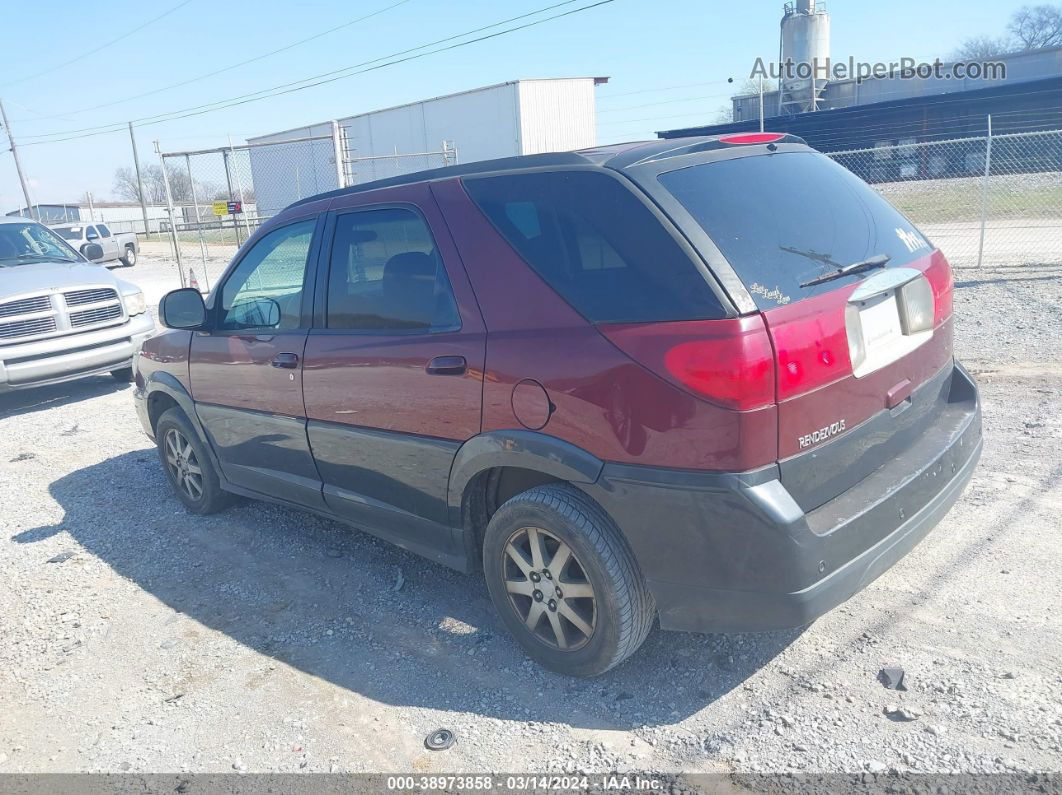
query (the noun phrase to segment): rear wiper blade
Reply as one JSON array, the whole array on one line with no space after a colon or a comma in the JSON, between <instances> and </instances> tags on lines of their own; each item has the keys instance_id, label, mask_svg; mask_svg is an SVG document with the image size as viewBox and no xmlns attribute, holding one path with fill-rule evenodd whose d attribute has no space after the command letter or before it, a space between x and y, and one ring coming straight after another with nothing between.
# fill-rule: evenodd
<instances>
[{"instance_id":1,"label":"rear wiper blade","mask_svg":"<svg viewBox=\"0 0 1062 795\"><path fill-rule=\"evenodd\" d=\"M880 254L861 261L844 266L832 272L817 277L801 284L800 288L817 285L849 275L883 267L890 261L891 257L885 254Z\"/></svg>"}]
</instances>

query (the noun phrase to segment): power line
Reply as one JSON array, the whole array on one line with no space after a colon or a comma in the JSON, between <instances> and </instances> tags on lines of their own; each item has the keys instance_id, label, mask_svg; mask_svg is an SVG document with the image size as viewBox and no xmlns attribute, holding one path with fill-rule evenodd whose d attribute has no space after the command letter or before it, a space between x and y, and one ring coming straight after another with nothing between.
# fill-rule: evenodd
<instances>
[{"instance_id":1,"label":"power line","mask_svg":"<svg viewBox=\"0 0 1062 795\"><path fill-rule=\"evenodd\" d=\"M42 71L1 84L6 87L37 78L57 71L103 50L160 20L192 2L192 0L181 0L177 5L121 35L75 57Z\"/></svg>"},{"instance_id":2,"label":"power line","mask_svg":"<svg viewBox=\"0 0 1062 795\"><path fill-rule=\"evenodd\" d=\"M273 50L204 74L121 99L66 112L66 114L78 114L110 107L146 97L191 84L265 59L310 42L374 17L412 1L410 0L399 0L399 1L378 10ZM66 118L57 114L50 115L37 114L41 119Z\"/></svg>"},{"instance_id":3,"label":"power line","mask_svg":"<svg viewBox=\"0 0 1062 795\"><path fill-rule=\"evenodd\" d=\"M579 0L564 1L468 31L357 64L231 98L133 120L135 126L190 117L271 97L292 93L423 57L454 49L531 27L610 3L615 0L604 0L480 37L405 57L398 57L495 27L532 16L573 3ZM25 146L64 141L114 132L123 128L128 122L114 122L106 125L25 137L50 140L29 141Z\"/></svg>"}]
</instances>

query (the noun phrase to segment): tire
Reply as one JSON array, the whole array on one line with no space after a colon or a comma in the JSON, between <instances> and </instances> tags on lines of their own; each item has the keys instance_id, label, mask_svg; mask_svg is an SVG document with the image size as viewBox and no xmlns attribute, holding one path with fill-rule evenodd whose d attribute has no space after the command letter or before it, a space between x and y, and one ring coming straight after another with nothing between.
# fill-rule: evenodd
<instances>
[{"instance_id":1,"label":"tire","mask_svg":"<svg viewBox=\"0 0 1062 795\"><path fill-rule=\"evenodd\" d=\"M483 564L488 590L504 624L532 659L545 667L562 674L585 677L602 674L625 660L639 648L651 629L655 614L654 604L634 558L621 533L604 511L579 490L565 484L550 484L528 490L508 500L495 513L486 527L483 549ZM536 542L540 546L537 560L531 548ZM562 545L571 553L564 559Z\"/></svg>"},{"instance_id":2,"label":"tire","mask_svg":"<svg viewBox=\"0 0 1062 795\"><path fill-rule=\"evenodd\" d=\"M203 516L221 511L233 502L234 496L223 490L206 448L183 412L178 408L171 408L163 413L156 425L155 436L161 463L174 492L189 511Z\"/></svg>"},{"instance_id":3,"label":"tire","mask_svg":"<svg viewBox=\"0 0 1062 795\"><path fill-rule=\"evenodd\" d=\"M137 258L136 250L132 247L126 247L120 260L125 267L132 267L136 264Z\"/></svg>"},{"instance_id":4,"label":"tire","mask_svg":"<svg viewBox=\"0 0 1062 795\"><path fill-rule=\"evenodd\" d=\"M110 372L110 374L116 381L124 383L132 382L134 379L134 372L132 367L125 367Z\"/></svg>"}]
</instances>

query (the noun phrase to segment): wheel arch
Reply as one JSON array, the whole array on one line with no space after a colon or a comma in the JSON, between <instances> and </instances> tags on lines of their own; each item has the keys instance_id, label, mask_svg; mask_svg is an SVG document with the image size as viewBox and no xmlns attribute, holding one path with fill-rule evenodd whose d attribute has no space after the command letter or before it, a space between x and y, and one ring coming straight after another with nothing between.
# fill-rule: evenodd
<instances>
[{"instance_id":1,"label":"wheel arch","mask_svg":"<svg viewBox=\"0 0 1062 795\"><path fill-rule=\"evenodd\" d=\"M179 408L186 417L199 437L211 458L211 462L223 483L225 482L224 474L209 437L199 420L192 397L183 384L171 373L163 371L156 371L149 376L145 387L148 415L153 433L162 414L171 407Z\"/></svg>"},{"instance_id":2,"label":"wheel arch","mask_svg":"<svg viewBox=\"0 0 1062 795\"><path fill-rule=\"evenodd\" d=\"M605 463L585 450L556 437L531 431L508 430L483 433L465 442L456 454L451 470L448 488L448 509L451 525L459 535L471 571L479 570L482 534L494 510L510 497L539 485L555 482L589 484L596 482Z\"/></svg>"}]
</instances>

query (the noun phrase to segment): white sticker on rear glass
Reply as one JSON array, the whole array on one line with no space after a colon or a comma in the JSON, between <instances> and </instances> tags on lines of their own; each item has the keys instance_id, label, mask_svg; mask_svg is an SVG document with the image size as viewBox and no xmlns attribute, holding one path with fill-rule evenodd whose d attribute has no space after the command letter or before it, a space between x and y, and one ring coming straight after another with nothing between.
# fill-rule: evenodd
<instances>
[{"instance_id":1,"label":"white sticker on rear glass","mask_svg":"<svg viewBox=\"0 0 1062 795\"><path fill-rule=\"evenodd\" d=\"M770 290L757 282L753 282L748 288L751 293L761 296L769 300L775 301L779 305L784 305L791 302L791 298L783 293L777 286Z\"/></svg>"},{"instance_id":2,"label":"white sticker on rear glass","mask_svg":"<svg viewBox=\"0 0 1062 795\"><path fill-rule=\"evenodd\" d=\"M924 248L928 249L929 246L925 239L915 232L899 228L896 228L895 231L897 235L911 253Z\"/></svg>"}]
</instances>

